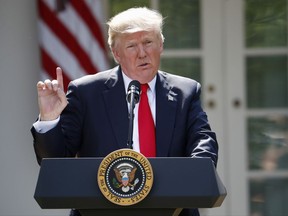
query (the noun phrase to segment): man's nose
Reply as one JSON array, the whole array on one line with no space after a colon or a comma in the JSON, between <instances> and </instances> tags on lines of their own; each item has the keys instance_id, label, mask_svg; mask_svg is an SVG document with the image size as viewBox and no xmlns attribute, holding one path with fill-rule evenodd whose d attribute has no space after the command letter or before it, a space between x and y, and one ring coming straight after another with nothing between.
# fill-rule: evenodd
<instances>
[{"instance_id":1,"label":"man's nose","mask_svg":"<svg viewBox=\"0 0 288 216\"><path fill-rule=\"evenodd\" d=\"M142 44L138 46L138 57L141 58L145 58L146 56L146 52L145 48Z\"/></svg>"}]
</instances>

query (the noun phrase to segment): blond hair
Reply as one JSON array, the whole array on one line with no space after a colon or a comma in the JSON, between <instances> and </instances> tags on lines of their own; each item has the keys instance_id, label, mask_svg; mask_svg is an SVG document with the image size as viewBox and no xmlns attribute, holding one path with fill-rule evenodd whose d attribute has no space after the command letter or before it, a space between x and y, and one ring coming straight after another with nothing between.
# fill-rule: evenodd
<instances>
[{"instance_id":1,"label":"blond hair","mask_svg":"<svg viewBox=\"0 0 288 216\"><path fill-rule=\"evenodd\" d=\"M144 7L140 7L136 8L131 8L116 15L110 19L107 23L109 27L108 32L108 44L111 50L115 44L115 39L120 35L126 33L132 33L142 31L155 31L155 33L159 35L160 39L164 42L164 37L162 33L163 19L162 15L158 12Z\"/></svg>"}]
</instances>

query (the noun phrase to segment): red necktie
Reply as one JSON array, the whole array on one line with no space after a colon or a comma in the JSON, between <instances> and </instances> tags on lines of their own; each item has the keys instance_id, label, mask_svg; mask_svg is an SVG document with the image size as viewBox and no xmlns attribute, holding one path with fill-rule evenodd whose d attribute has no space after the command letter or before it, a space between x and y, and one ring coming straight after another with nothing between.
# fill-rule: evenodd
<instances>
[{"instance_id":1,"label":"red necktie","mask_svg":"<svg viewBox=\"0 0 288 216\"><path fill-rule=\"evenodd\" d=\"M144 156L149 157L155 157L156 155L156 150L155 131L155 127L151 111L148 100L147 93L147 89L149 88L148 84L141 84L141 96L139 105L138 116L139 141L140 147L140 151Z\"/></svg>"}]
</instances>

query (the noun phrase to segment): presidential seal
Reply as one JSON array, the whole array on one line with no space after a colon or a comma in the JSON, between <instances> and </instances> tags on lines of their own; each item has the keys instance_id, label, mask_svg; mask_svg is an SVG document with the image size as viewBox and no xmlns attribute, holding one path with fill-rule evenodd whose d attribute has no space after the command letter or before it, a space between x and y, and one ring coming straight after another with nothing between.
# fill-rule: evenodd
<instances>
[{"instance_id":1,"label":"presidential seal","mask_svg":"<svg viewBox=\"0 0 288 216\"><path fill-rule=\"evenodd\" d=\"M118 205L125 206L133 205L143 200L149 193L152 187L153 181L153 171L150 163L146 157L140 153L134 151L130 149L121 149L113 152L108 155L104 158L100 164L97 177L98 183L99 188L102 193L107 199L113 203Z\"/></svg>"}]
</instances>

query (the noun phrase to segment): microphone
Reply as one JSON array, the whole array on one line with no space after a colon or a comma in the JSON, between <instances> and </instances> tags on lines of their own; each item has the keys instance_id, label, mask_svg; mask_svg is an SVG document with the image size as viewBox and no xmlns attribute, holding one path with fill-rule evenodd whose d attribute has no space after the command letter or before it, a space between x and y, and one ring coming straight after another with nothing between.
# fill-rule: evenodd
<instances>
[{"instance_id":1,"label":"microphone","mask_svg":"<svg viewBox=\"0 0 288 216\"><path fill-rule=\"evenodd\" d=\"M126 99L128 102L130 106L128 107L130 108L129 119L128 138L127 145L128 148L133 149L133 129L134 117L134 113L135 103L136 105L139 101L140 97L140 82L136 80L134 80L130 82L128 87Z\"/></svg>"},{"instance_id":2,"label":"microphone","mask_svg":"<svg viewBox=\"0 0 288 216\"><path fill-rule=\"evenodd\" d=\"M134 109L136 103L140 102L139 101L140 95L140 82L136 80L134 80L130 82L128 86L127 95L126 100L127 98L128 103L132 105Z\"/></svg>"}]
</instances>

